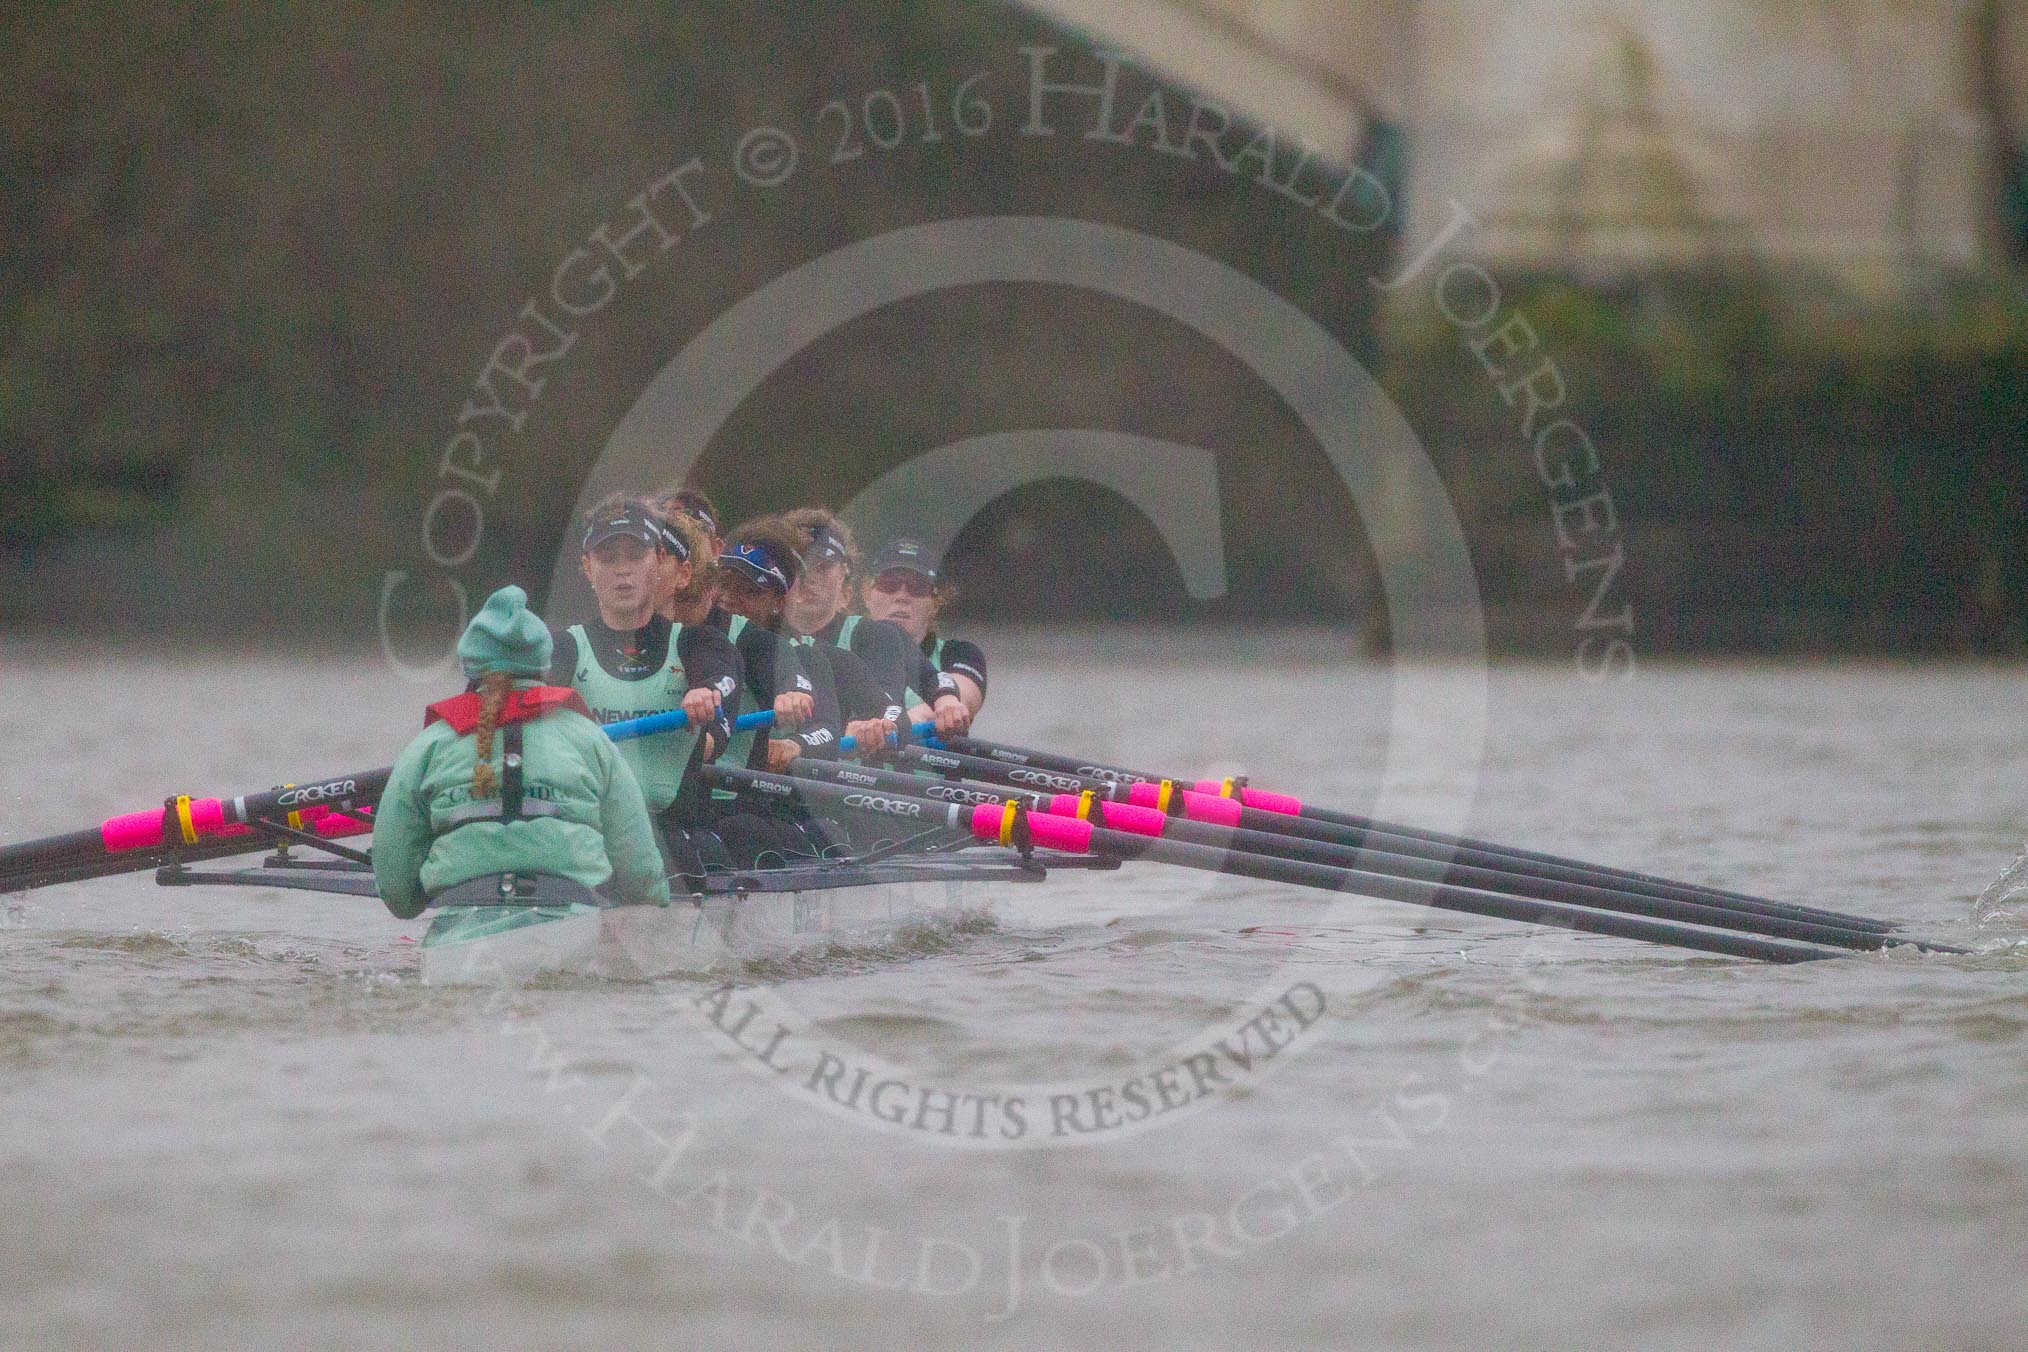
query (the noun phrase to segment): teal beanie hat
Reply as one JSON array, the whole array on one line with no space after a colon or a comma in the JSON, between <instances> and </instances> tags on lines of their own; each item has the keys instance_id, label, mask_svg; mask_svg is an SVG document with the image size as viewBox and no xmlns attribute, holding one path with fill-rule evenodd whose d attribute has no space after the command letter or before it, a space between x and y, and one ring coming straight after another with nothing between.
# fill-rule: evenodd
<instances>
[{"instance_id":1,"label":"teal beanie hat","mask_svg":"<svg viewBox=\"0 0 2028 1352\"><path fill-rule=\"evenodd\" d=\"M518 677L540 678L548 671L553 654L553 642L543 621L527 608L527 596L520 587L509 585L493 593L468 625L456 648L467 678L476 679L494 671Z\"/></svg>"}]
</instances>

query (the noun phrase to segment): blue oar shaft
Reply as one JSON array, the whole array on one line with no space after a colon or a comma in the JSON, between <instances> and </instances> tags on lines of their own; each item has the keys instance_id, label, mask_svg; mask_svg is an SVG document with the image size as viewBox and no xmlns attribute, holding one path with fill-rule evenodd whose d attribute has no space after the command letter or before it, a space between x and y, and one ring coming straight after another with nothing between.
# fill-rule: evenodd
<instances>
[{"instance_id":1,"label":"blue oar shaft","mask_svg":"<svg viewBox=\"0 0 2028 1352\"><path fill-rule=\"evenodd\" d=\"M605 724L604 729L610 739L620 741L662 733L687 729L690 725L689 715L681 709ZM743 715L733 721L735 731L772 726L775 717L772 710L764 710Z\"/></svg>"},{"instance_id":2,"label":"blue oar shaft","mask_svg":"<svg viewBox=\"0 0 2028 1352\"><path fill-rule=\"evenodd\" d=\"M604 726L609 739L618 741L685 729L690 726L689 716L680 709L617 722ZM775 717L773 710L762 710L743 715L733 721L735 731L771 727ZM922 722L913 725L912 730L917 739L929 738L935 731L934 723ZM838 745L844 752L857 749L856 739L848 736L840 738Z\"/></svg>"}]
</instances>

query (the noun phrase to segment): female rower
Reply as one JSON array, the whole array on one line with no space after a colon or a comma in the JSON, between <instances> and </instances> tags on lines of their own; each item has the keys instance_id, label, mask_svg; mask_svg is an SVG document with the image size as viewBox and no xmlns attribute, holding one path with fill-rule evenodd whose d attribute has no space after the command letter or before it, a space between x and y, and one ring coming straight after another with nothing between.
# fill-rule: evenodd
<instances>
[{"instance_id":1,"label":"female rower","mask_svg":"<svg viewBox=\"0 0 2028 1352\"><path fill-rule=\"evenodd\" d=\"M716 604L714 559L719 551L708 533L696 520L680 510L673 496L646 499L641 503L664 533L663 547L654 581L655 611L676 626L706 623Z\"/></svg>"},{"instance_id":2,"label":"female rower","mask_svg":"<svg viewBox=\"0 0 2028 1352\"><path fill-rule=\"evenodd\" d=\"M573 691L541 684L552 658L552 639L519 588L510 586L493 593L467 628L456 649L472 690L430 706L423 731L398 758L375 812L372 857L376 886L390 912L404 920L421 914L432 896L461 883L496 873L547 874L606 889L620 901L668 903L669 892L643 796L632 772Z\"/></svg>"},{"instance_id":3,"label":"female rower","mask_svg":"<svg viewBox=\"0 0 2028 1352\"><path fill-rule=\"evenodd\" d=\"M719 565L715 562L698 562L688 586L676 590L672 574L657 610L678 624L705 625L726 636L740 654L743 684L728 702L727 716L734 720L759 708L772 710L778 738L762 737L757 729L735 730L722 758L725 763L755 770L778 768L794 755L793 736L815 717L813 689L795 649L774 629L751 623L743 616L732 614L717 602ZM703 522L672 497L662 497L649 504L663 511L662 522L692 559L715 560L717 555L705 553L711 539ZM729 789L713 788L712 797L720 809L731 803L735 796ZM785 744L771 752L770 739Z\"/></svg>"},{"instance_id":4,"label":"female rower","mask_svg":"<svg viewBox=\"0 0 2028 1352\"><path fill-rule=\"evenodd\" d=\"M954 586L939 582L936 567L921 542L903 537L890 542L875 557L868 580L861 590L862 611L870 618L894 624L913 638L931 664L954 680L960 697L974 718L982 708L987 686L986 661L982 648L967 640L941 637L936 631L936 621L957 594Z\"/></svg>"},{"instance_id":5,"label":"female rower","mask_svg":"<svg viewBox=\"0 0 2028 1352\"><path fill-rule=\"evenodd\" d=\"M872 675L849 654L790 644L782 631L786 601L802 568L795 533L776 519L763 519L735 529L718 561L719 595L729 628L737 631L742 642L770 644L778 672L791 670L809 710L799 728L787 732L779 726L766 748L765 769L781 771L800 757L830 758L838 753L840 731L862 747L883 747L894 731L898 709L890 709ZM715 828L733 858L752 863L768 852L780 855L830 849L848 842L842 831L824 830L806 812L751 795L720 803Z\"/></svg>"},{"instance_id":6,"label":"female rower","mask_svg":"<svg viewBox=\"0 0 2028 1352\"><path fill-rule=\"evenodd\" d=\"M709 497L698 488L684 487L662 494L657 500L660 509L666 517L685 516L701 525L709 537L710 559L724 552L724 540L720 530L718 510Z\"/></svg>"},{"instance_id":7,"label":"female rower","mask_svg":"<svg viewBox=\"0 0 2028 1352\"><path fill-rule=\"evenodd\" d=\"M674 624L656 611L658 581L680 593L693 584L693 563L685 540L634 500L617 496L604 501L588 515L581 545L581 566L597 601L598 619L555 634L556 668L584 698L598 722L611 723L681 709L691 719L688 727L625 740L619 750L639 779L650 813L658 819L677 866L694 873L698 862L684 846L689 832L706 825L710 800L696 766L719 755L731 739L724 703L738 691L743 676L738 653L723 635L706 624Z\"/></svg>"},{"instance_id":8,"label":"female rower","mask_svg":"<svg viewBox=\"0 0 2028 1352\"><path fill-rule=\"evenodd\" d=\"M902 706L911 722L933 719L938 735L962 735L969 727L971 715L952 678L938 671L902 630L890 624L847 613L850 575L857 556L849 529L825 508L803 508L784 514L783 520L797 531L803 543L804 571L789 595L786 613L789 629L795 636L812 640L819 647L846 650L862 660L894 703Z\"/></svg>"},{"instance_id":9,"label":"female rower","mask_svg":"<svg viewBox=\"0 0 2028 1352\"><path fill-rule=\"evenodd\" d=\"M770 748L770 763L777 769L803 754L834 755L839 735L851 736L857 746L880 746L893 733L901 713L866 667L851 655L806 644L794 644L794 653L812 701L805 730L782 745ZM805 566L798 550L799 536L778 518L764 518L736 528L718 561L719 597L730 624L744 621L742 631L757 631L787 644L786 605Z\"/></svg>"}]
</instances>

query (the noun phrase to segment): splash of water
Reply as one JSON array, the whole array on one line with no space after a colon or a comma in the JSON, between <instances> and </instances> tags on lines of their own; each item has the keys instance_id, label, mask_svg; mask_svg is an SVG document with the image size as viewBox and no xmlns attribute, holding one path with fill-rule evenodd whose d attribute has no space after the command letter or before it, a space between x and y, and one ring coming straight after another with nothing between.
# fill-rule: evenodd
<instances>
[{"instance_id":1,"label":"splash of water","mask_svg":"<svg viewBox=\"0 0 2028 1352\"><path fill-rule=\"evenodd\" d=\"M1973 907L1973 923L1980 928L2028 928L2028 847L1978 898Z\"/></svg>"}]
</instances>

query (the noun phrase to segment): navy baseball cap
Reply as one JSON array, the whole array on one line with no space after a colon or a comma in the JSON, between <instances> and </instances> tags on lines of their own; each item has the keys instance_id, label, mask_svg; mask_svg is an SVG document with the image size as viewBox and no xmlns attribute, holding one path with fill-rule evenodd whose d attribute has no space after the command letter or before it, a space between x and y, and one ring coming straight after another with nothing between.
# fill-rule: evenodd
<instances>
[{"instance_id":1,"label":"navy baseball cap","mask_svg":"<svg viewBox=\"0 0 2028 1352\"><path fill-rule=\"evenodd\" d=\"M776 559L763 543L745 542L731 546L716 560L719 567L761 587L785 595L792 585L791 571L784 561Z\"/></svg>"},{"instance_id":2,"label":"navy baseball cap","mask_svg":"<svg viewBox=\"0 0 2028 1352\"><path fill-rule=\"evenodd\" d=\"M907 538L898 538L885 545L874 558L870 571L874 576L893 570L906 570L920 574L933 583L938 579L937 569L927 548L919 541Z\"/></svg>"}]
</instances>

